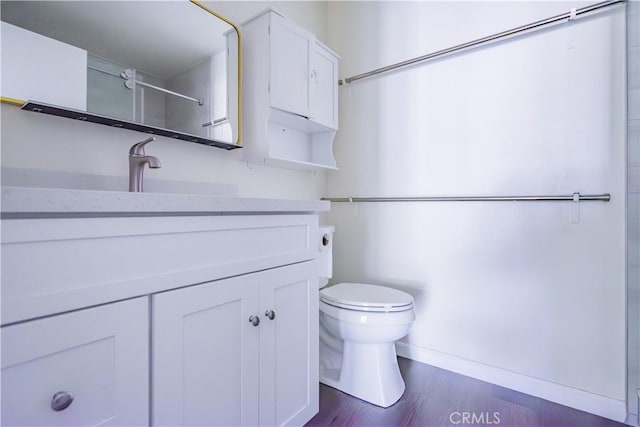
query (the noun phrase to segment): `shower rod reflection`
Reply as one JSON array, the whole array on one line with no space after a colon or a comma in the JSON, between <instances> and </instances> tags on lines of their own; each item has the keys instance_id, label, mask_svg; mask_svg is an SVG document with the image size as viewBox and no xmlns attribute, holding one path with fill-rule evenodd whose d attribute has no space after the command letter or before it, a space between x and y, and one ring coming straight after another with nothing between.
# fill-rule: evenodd
<instances>
[{"instance_id":1,"label":"shower rod reflection","mask_svg":"<svg viewBox=\"0 0 640 427\"><path fill-rule=\"evenodd\" d=\"M628 0L609 0L575 9L565 13L514 28L498 33L478 39L407 60L353 76L338 81L339 85L349 84L356 81L416 64L462 51L502 39L524 33L564 21L569 22L574 20L578 16L589 13L621 3L625 3Z\"/></svg>"},{"instance_id":2,"label":"shower rod reflection","mask_svg":"<svg viewBox=\"0 0 640 427\"><path fill-rule=\"evenodd\" d=\"M418 197L334 197L322 198L322 200L333 202L345 202L349 203L358 202L444 202L451 201L456 202L479 201L525 201L529 202L540 201L570 201L574 202L583 201L598 201L609 202L612 196L608 193L591 195L583 195L579 193L574 193L570 195L525 196L440 196Z\"/></svg>"},{"instance_id":3,"label":"shower rod reflection","mask_svg":"<svg viewBox=\"0 0 640 427\"><path fill-rule=\"evenodd\" d=\"M126 69L119 74L121 78L125 79L125 87L129 89L134 89L135 85L139 85L177 97L197 103L200 107L204 105L204 99L199 99L189 96L173 91L151 84L145 82L140 80L135 80L135 71L132 69Z\"/></svg>"}]
</instances>

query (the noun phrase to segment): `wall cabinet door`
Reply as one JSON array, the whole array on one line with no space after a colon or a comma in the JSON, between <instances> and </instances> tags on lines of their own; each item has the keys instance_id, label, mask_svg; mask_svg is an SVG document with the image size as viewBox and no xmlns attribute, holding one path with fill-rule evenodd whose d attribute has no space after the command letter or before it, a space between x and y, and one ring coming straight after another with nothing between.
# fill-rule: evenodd
<instances>
[{"instance_id":1,"label":"wall cabinet door","mask_svg":"<svg viewBox=\"0 0 640 427\"><path fill-rule=\"evenodd\" d=\"M72 425L95 426L146 426L149 422L149 345L148 298L138 298L2 328L2 426L63 426Z\"/></svg>"},{"instance_id":2,"label":"wall cabinet door","mask_svg":"<svg viewBox=\"0 0 640 427\"><path fill-rule=\"evenodd\" d=\"M308 262L266 271L261 274L260 301L261 313L266 317L261 325L260 348L260 424L267 426L302 425L318 412L319 393L318 362L318 282L315 262Z\"/></svg>"},{"instance_id":3,"label":"wall cabinet door","mask_svg":"<svg viewBox=\"0 0 640 427\"><path fill-rule=\"evenodd\" d=\"M310 87L309 91L310 95L310 116L314 121L333 129L338 129L338 65L339 59L336 55L323 45L315 40L313 51L311 57Z\"/></svg>"},{"instance_id":4,"label":"wall cabinet door","mask_svg":"<svg viewBox=\"0 0 640 427\"><path fill-rule=\"evenodd\" d=\"M259 373L259 328L249 322L249 316L258 315L258 277L254 275L246 275L159 294L152 296L153 327L153 424L157 426L246 426L258 424Z\"/></svg>"},{"instance_id":5,"label":"wall cabinet door","mask_svg":"<svg viewBox=\"0 0 640 427\"><path fill-rule=\"evenodd\" d=\"M309 117L309 93L310 55L312 51L312 44L315 39L313 35L279 15L274 13L271 17L270 30L270 47L271 51L270 66L270 98L272 107L306 117Z\"/></svg>"}]
</instances>

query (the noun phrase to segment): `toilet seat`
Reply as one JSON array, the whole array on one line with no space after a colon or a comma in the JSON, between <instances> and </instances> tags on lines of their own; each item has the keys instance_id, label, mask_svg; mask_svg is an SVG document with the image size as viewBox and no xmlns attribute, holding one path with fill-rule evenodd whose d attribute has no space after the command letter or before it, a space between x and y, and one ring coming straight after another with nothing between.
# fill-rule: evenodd
<instances>
[{"instance_id":1,"label":"toilet seat","mask_svg":"<svg viewBox=\"0 0 640 427\"><path fill-rule=\"evenodd\" d=\"M339 308L357 311L372 312L397 312L411 310L413 309L413 300L412 296L404 292L394 289L386 287L374 285L357 283L340 283L320 290L320 300L329 305Z\"/></svg>"}]
</instances>

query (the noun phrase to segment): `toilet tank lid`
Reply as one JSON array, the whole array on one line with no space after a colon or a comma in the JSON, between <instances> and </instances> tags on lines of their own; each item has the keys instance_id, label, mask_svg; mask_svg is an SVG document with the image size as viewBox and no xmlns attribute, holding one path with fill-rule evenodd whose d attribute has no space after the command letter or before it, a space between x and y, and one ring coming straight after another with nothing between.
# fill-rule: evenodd
<instances>
[{"instance_id":1,"label":"toilet tank lid","mask_svg":"<svg viewBox=\"0 0 640 427\"><path fill-rule=\"evenodd\" d=\"M357 283L340 283L323 289L320 292L320 297L325 300L332 301L341 304L346 304L363 307L369 307L390 308L407 306L413 304L413 297L407 293L392 288L376 285Z\"/></svg>"}]
</instances>

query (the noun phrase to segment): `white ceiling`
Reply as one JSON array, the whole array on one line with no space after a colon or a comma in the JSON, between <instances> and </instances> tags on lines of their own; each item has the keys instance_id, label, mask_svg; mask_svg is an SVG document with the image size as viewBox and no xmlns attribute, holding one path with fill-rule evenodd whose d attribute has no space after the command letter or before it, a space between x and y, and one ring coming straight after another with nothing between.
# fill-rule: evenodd
<instances>
[{"instance_id":1,"label":"white ceiling","mask_svg":"<svg viewBox=\"0 0 640 427\"><path fill-rule=\"evenodd\" d=\"M0 4L2 20L27 29L84 49L93 54L151 74L164 79L174 76L225 48L224 33L233 27L186 0L177 1L11 1L2 0Z\"/></svg>"}]
</instances>

